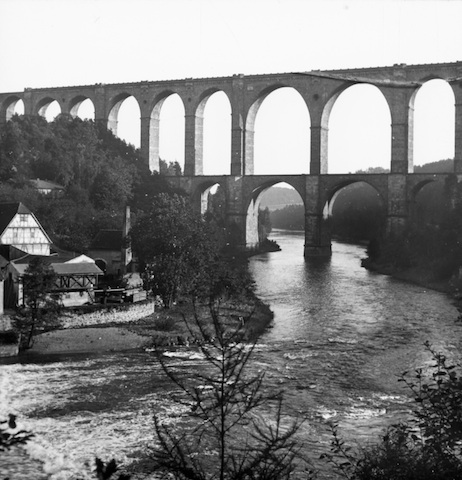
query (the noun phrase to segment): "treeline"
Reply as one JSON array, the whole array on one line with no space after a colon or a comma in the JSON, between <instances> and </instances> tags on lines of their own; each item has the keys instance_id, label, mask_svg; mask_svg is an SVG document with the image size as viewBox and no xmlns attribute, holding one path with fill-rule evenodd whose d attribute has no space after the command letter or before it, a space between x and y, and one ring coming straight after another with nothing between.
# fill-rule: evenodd
<instances>
[{"instance_id":1,"label":"treeline","mask_svg":"<svg viewBox=\"0 0 462 480\"><path fill-rule=\"evenodd\" d=\"M145 209L147 194L156 191L165 191L169 188L159 175L151 173L143 161L139 150L119 139L103 125L87 120L62 116L57 117L52 123L41 117L15 116L0 130L0 202L21 201L32 210L54 242L62 248L84 253L99 229L120 229L125 205L130 202L134 215ZM31 183L32 179L48 180L64 186L64 193L58 197L42 196ZM163 161L160 169L172 174L179 174L181 170L178 164L167 165Z\"/></svg>"}]
</instances>

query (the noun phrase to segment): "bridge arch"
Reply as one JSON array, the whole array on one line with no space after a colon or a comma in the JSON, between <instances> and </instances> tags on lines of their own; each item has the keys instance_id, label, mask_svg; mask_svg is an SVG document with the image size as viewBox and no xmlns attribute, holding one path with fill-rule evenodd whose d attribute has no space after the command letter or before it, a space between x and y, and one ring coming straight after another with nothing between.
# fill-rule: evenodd
<instances>
[{"instance_id":1,"label":"bridge arch","mask_svg":"<svg viewBox=\"0 0 462 480\"><path fill-rule=\"evenodd\" d=\"M422 77L422 84L413 94L410 104L413 114L413 127L414 165L420 165L450 158L454 158L455 152L455 96L453 88L445 79L433 74Z\"/></svg>"},{"instance_id":2,"label":"bridge arch","mask_svg":"<svg viewBox=\"0 0 462 480\"><path fill-rule=\"evenodd\" d=\"M88 96L82 95L78 95L74 97L69 101L69 112L72 117L75 118L82 115L80 111L82 107L88 113L83 115L83 118L90 118L95 119L95 107L94 100ZM91 109L93 110L92 114L88 115L88 114Z\"/></svg>"},{"instance_id":3,"label":"bridge arch","mask_svg":"<svg viewBox=\"0 0 462 480\"><path fill-rule=\"evenodd\" d=\"M155 97L153 106L150 117L151 127L151 149L157 161L161 158L167 162L178 162L184 173L185 165L185 146L186 142L185 127L185 101L181 93L174 90L164 90Z\"/></svg>"},{"instance_id":4,"label":"bridge arch","mask_svg":"<svg viewBox=\"0 0 462 480\"><path fill-rule=\"evenodd\" d=\"M24 103L21 97L15 95L6 98L3 103L1 110L3 112L2 115L4 117L4 121L9 121L17 112L19 106L22 102L22 109L24 109Z\"/></svg>"},{"instance_id":5,"label":"bridge arch","mask_svg":"<svg viewBox=\"0 0 462 480\"><path fill-rule=\"evenodd\" d=\"M264 193L270 188L279 184L284 183L293 188L299 195L299 196L305 206L305 193L301 187L294 182L273 178L253 188L249 193L248 197L245 202L246 209L245 234L245 243L247 248L254 248L258 246L259 242L258 218L261 200Z\"/></svg>"},{"instance_id":6,"label":"bridge arch","mask_svg":"<svg viewBox=\"0 0 462 480\"><path fill-rule=\"evenodd\" d=\"M246 174L277 174L280 170L281 163L283 163L285 174L309 174L310 165L311 135L310 137L311 119L310 111L306 100L297 88L289 84L277 83L263 88L255 97L247 112L245 130L246 134L245 167Z\"/></svg>"},{"instance_id":7,"label":"bridge arch","mask_svg":"<svg viewBox=\"0 0 462 480\"><path fill-rule=\"evenodd\" d=\"M391 161L391 142L392 138L391 129L392 120L390 104L384 94L377 86L367 83L358 83L339 89L328 101L323 111L322 123L324 127L329 129L328 146L329 155L328 172L340 174L351 173L360 170L365 171L370 168L379 167L389 170Z\"/></svg>"},{"instance_id":8,"label":"bridge arch","mask_svg":"<svg viewBox=\"0 0 462 480\"><path fill-rule=\"evenodd\" d=\"M58 116L63 110L62 106L58 99L49 96L45 96L38 100L35 105L34 110L34 115L39 115L50 120L50 108L55 111L59 108L59 112L56 113Z\"/></svg>"},{"instance_id":9,"label":"bridge arch","mask_svg":"<svg viewBox=\"0 0 462 480\"><path fill-rule=\"evenodd\" d=\"M371 240L382 235L386 228L387 200L375 186L369 182L362 180L357 181L352 180L339 183L333 191L329 192L329 196L324 207L323 214L324 220L328 220L328 227L329 237L337 235L347 238L353 241Z\"/></svg>"},{"instance_id":10,"label":"bridge arch","mask_svg":"<svg viewBox=\"0 0 462 480\"><path fill-rule=\"evenodd\" d=\"M447 189L446 180L448 177L435 176L434 178L425 178L420 181L414 183L409 193L409 198L410 216L414 224L426 225L436 223L441 220L445 214L448 207L452 201L450 193Z\"/></svg>"},{"instance_id":11,"label":"bridge arch","mask_svg":"<svg viewBox=\"0 0 462 480\"><path fill-rule=\"evenodd\" d=\"M199 186L196 190L195 194L192 199L193 204L198 211L200 209L202 215L206 214L210 207L209 202L209 195L213 193L213 189L216 191L217 187L221 189L221 193L224 199L225 205L223 205L223 213L226 209L226 193L225 186L221 182L217 181L206 181Z\"/></svg>"},{"instance_id":12,"label":"bridge arch","mask_svg":"<svg viewBox=\"0 0 462 480\"><path fill-rule=\"evenodd\" d=\"M133 95L127 92L122 92L115 95L109 100L109 104L107 116L107 128L110 129L116 136L118 133L118 129L119 111L124 101Z\"/></svg>"},{"instance_id":13,"label":"bridge arch","mask_svg":"<svg viewBox=\"0 0 462 480\"><path fill-rule=\"evenodd\" d=\"M232 112L231 103L228 95L225 91L217 89L211 89L203 95L202 99L198 106L196 118L196 133L199 144L203 144L202 159L202 166L203 174L207 175L230 174L231 170L231 133L232 123L231 118Z\"/></svg>"}]
</instances>

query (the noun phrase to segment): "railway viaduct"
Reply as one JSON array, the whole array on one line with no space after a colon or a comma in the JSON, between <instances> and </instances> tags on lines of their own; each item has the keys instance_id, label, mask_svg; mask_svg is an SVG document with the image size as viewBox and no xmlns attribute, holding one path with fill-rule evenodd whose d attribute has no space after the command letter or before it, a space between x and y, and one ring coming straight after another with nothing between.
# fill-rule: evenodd
<instances>
[{"instance_id":1,"label":"railway viaduct","mask_svg":"<svg viewBox=\"0 0 462 480\"><path fill-rule=\"evenodd\" d=\"M223 186L226 197L226 214L229 226L233 225L240 246L252 247L258 242L256 226L260 195L269 187L280 182L286 182L297 190L305 204L305 255L330 255L330 236L326 219L337 192L346 185L360 181L370 184L380 196L387 212L387 230L389 234L396 234L406 225L417 192L428 182L443 181L448 175L413 174L413 104L418 90L429 79L443 79L451 86L455 100L455 145L454 174L462 179L462 62L438 64L412 65L402 64L386 67L257 75L236 75L225 77L95 85L30 89L18 92L0 94L0 124L8 121L14 113L17 102L24 101L24 115L43 115L50 104L57 100L62 113L76 117L80 104L89 98L95 107L95 121L102 122L116 134L118 110L127 97L134 97L138 103L141 115L141 151L152 172L159 169L159 123L162 104L171 94L179 94L185 109L185 155L184 176L170 178L171 182L186 190L197 207L204 209L207 193L214 184ZM328 135L329 115L336 100L343 91L354 84L371 84L378 88L387 102L391 116L391 146L390 173L363 175L356 174L336 175L328 174ZM311 121L310 166L309 175L254 175L254 129L256 114L264 99L272 92L280 87L292 87L301 95L307 106ZM216 176L203 176L203 112L208 99L219 90L227 94L231 107L231 132L230 175Z\"/></svg>"}]
</instances>

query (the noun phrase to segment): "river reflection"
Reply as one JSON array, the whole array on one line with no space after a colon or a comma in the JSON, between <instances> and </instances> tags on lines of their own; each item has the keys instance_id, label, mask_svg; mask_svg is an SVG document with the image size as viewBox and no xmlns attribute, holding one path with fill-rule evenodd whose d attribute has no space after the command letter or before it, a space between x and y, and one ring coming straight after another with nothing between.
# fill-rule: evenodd
<instances>
[{"instance_id":1,"label":"river reflection","mask_svg":"<svg viewBox=\"0 0 462 480\"><path fill-rule=\"evenodd\" d=\"M367 271L360 266L360 259L365 255L363 247L334 242L332 258L304 260L303 255L303 234L278 231L272 237L282 246L282 251L255 256L250 259L250 268L255 278L258 295L269 304L275 315L273 326L260 340L251 368L266 371L265 388L284 391L289 413L306 419L302 432L315 458L328 449L331 438L327 432L326 421L332 420L339 423L345 438L361 441L375 439L384 426L408 414L411 407L409 395L397 381L400 372L429 363L430 357L423 345L428 339L437 349L455 356L460 351L461 325L455 322L457 311L447 296ZM170 409L165 379L154 355L148 352L38 359L30 358L18 363L0 365L0 414L15 412L36 435L35 452L54 468L57 461L70 467L69 475L54 478L69 478L96 454L105 459L115 457L121 462L130 462L137 452L152 441L152 414ZM197 369L200 361L192 359L176 360L178 367L186 372ZM330 478L326 469L324 478Z\"/></svg>"}]
</instances>

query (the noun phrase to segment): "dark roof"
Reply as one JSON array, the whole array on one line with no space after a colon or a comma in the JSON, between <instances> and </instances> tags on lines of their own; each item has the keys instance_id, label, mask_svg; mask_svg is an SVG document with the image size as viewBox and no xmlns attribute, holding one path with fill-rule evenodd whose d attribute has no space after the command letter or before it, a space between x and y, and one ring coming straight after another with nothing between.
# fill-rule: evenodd
<instances>
[{"instance_id":1,"label":"dark roof","mask_svg":"<svg viewBox=\"0 0 462 480\"><path fill-rule=\"evenodd\" d=\"M8 226L16 214L31 214L31 212L25 205L20 202L13 203L0 203L0 234L2 234Z\"/></svg>"},{"instance_id":2,"label":"dark roof","mask_svg":"<svg viewBox=\"0 0 462 480\"><path fill-rule=\"evenodd\" d=\"M95 264L86 262L78 263L56 263L50 262L50 265L53 269L57 275L86 275L90 274L103 275L103 271ZM27 264L14 262L13 265L20 275L23 275L28 267L28 262Z\"/></svg>"},{"instance_id":3,"label":"dark roof","mask_svg":"<svg viewBox=\"0 0 462 480\"><path fill-rule=\"evenodd\" d=\"M100 230L94 239L90 246L89 250L121 250L122 246L123 234L122 230Z\"/></svg>"},{"instance_id":4,"label":"dark roof","mask_svg":"<svg viewBox=\"0 0 462 480\"><path fill-rule=\"evenodd\" d=\"M4 258L9 261L20 259L22 258L31 255L12 245L0 244L0 255Z\"/></svg>"}]
</instances>

